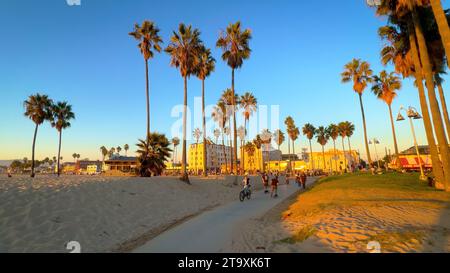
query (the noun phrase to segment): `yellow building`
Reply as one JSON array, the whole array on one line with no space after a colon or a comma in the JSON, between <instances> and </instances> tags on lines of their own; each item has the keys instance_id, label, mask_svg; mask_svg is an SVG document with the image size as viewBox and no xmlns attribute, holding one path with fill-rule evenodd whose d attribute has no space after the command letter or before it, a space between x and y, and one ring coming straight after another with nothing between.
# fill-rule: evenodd
<instances>
[{"instance_id":1,"label":"yellow building","mask_svg":"<svg viewBox=\"0 0 450 273\"><path fill-rule=\"evenodd\" d=\"M357 151L345 152L345 157L343 152L339 150L336 150L336 154L333 149L325 152L325 167L324 164L324 157L322 152L312 152L312 161L310 161L310 152L304 155L306 158L303 160L295 160L290 163L293 171L321 170L325 172L341 172L348 168L356 168L358 164L359 160L359 155ZM289 166L289 161L271 161L266 163L266 171L276 171L283 172L288 170Z\"/></svg>"},{"instance_id":2,"label":"yellow building","mask_svg":"<svg viewBox=\"0 0 450 273\"><path fill-rule=\"evenodd\" d=\"M232 152L231 147L227 146L219 145L212 143L207 143L207 162L206 166L208 171L220 171L225 164L231 164L231 154ZM205 145L202 143L197 144L192 144L189 146L188 159L188 170L195 172L204 172L203 159L203 152Z\"/></svg>"}]
</instances>

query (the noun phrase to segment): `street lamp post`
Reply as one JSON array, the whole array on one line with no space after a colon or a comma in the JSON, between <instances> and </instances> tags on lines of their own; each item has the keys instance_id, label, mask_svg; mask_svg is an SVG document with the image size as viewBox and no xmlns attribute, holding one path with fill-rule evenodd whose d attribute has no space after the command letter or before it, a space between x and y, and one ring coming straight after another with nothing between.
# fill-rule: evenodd
<instances>
[{"instance_id":1,"label":"street lamp post","mask_svg":"<svg viewBox=\"0 0 450 273\"><path fill-rule=\"evenodd\" d=\"M410 121L411 132L412 132L414 143L419 164L421 174L420 177L421 180L426 181L427 177L425 176L422 164L422 162L419 150L417 141L414 127L413 120L414 119L418 120L423 118L421 116L415 108L410 106L407 110L403 107L400 108L399 113L397 120L398 121L404 121L405 119L401 114L401 110L405 110L408 117Z\"/></svg>"}]
</instances>

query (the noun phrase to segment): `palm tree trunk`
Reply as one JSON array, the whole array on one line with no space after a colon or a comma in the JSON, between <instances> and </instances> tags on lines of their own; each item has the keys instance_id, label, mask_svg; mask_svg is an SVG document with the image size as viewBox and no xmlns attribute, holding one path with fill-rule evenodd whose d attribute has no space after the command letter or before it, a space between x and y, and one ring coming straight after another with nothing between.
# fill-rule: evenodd
<instances>
[{"instance_id":1,"label":"palm tree trunk","mask_svg":"<svg viewBox=\"0 0 450 273\"><path fill-rule=\"evenodd\" d=\"M448 139L450 140L450 119L446 103L444 92L442 85L440 83L438 84L437 85L438 89L441 103L443 114Z\"/></svg>"},{"instance_id":2,"label":"palm tree trunk","mask_svg":"<svg viewBox=\"0 0 450 273\"><path fill-rule=\"evenodd\" d=\"M447 18L442 7L441 2L440 0L430 0L431 5L438 27L439 31L445 50L447 56L450 56L450 29L449 27ZM448 59L447 62L449 69L450 67L450 63Z\"/></svg>"},{"instance_id":3,"label":"palm tree trunk","mask_svg":"<svg viewBox=\"0 0 450 273\"><path fill-rule=\"evenodd\" d=\"M290 137L288 137L288 147L289 163L289 168L288 170L290 174L292 171L292 160L290 152Z\"/></svg>"},{"instance_id":4,"label":"palm tree trunk","mask_svg":"<svg viewBox=\"0 0 450 273\"><path fill-rule=\"evenodd\" d=\"M35 171L34 173L35 163L35 146L36 140L38 129L39 124L36 124L35 129L33 140L32 149L32 158L31 173L31 177L35 177Z\"/></svg>"},{"instance_id":5,"label":"palm tree trunk","mask_svg":"<svg viewBox=\"0 0 450 273\"><path fill-rule=\"evenodd\" d=\"M425 77L425 81L428 92L428 96L430 101L430 106L434 128L437 139L443 167L445 180L444 184L447 191L450 191L450 152L447 140L443 126L442 118L439 107L434 87L433 73L426 43L418 15L415 9L413 9L413 20L415 27L417 37L417 41L419 49L419 56L421 57L423 72Z\"/></svg>"},{"instance_id":6,"label":"palm tree trunk","mask_svg":"<svg viewBox=\"0 0 450 273\"><path fill-rule=\"evenodd\" d=\"M228 171L228 165L226 153L225 142L225 136L223 128L222 130L222 143L223 151L225 162L225 172L227 175Z\"/></svg>"},{"instance_id":7,"label":"palm tree trunk","mask_svg":"<svg viewBox=\"0 0 450 273\"><path fill-rule=\"evenodd\" d=\"M399 152L398 147L396 134L394 121L392 112L392 108L390 104L388 105L389 111L389 112L391 123L391 127L393 135L394 144L395 154L398 161ZM397 163L396 164L397 166Z\"/></svg>"},{"instance_id":8,"label":"palm tree trunk","mask_svg":"<svg viewBox=\"0 0 450 273\"><path fill-rule=\"evenodd\" d=\"M295 142L292 138L292 148L293 154L295 157ZM295 168L295 164L293 168L294 170Z\"/></svg>"},{"instance_id":9,"label":"palm tree trunk","mask_svg":"<svg viewBox=\"0 0 450 273\"><path fill-rule=\"evenodd\" d=\"M62 131L63 130L59 131L59 141L58 154L57 169L58 173L57 171L57 176L59 177L61 172L60 171L60 159L61 145L62 135Z\"/></svg>"},{"instance_id":10,"label":"palm tree trunk","mask_svg":"<svg viewBox=\"0 0 450 273\"><path fill-rule=\"evenodd\" d=\"M444 183L444 174L441 162L438 154L438 150L436 144L433 132L433 128L429 111L428 106L427 100L423 84L423 79L422 66L420 61L419 54L417 48L416 38L413 24L410 22L408 25L410 46L415 68L415 76L416 82L418 89L419 97L425 130L426 135L428 144L430 149L430 154L433 166L432 170L436 181L440 183Z\"/></svg>"},{"instance_id":11,"label":"palm tree trunk","mask_svg":"<svg viewBox=\"0 0 450 273\"><path fill-rule=\"evenodd\" d=\"M336 141L337 140L333 139L334 151L334 159L335 163L336 171L338 170L337 162L336 153Z\"/></svg>"},{"instance_id":12,"label":"palm tree trunk","mask_svg":"<svg viewBox=\"0 0 450 273\"><path fill-rule=\"evenodd\" d=\"M323 170L325 173L326 169L326 163L325 156L324 147L322 144L322 149L323 163Z\"/></svg>"},{"instance_id":13,"label":"palm tree trunk","mask_svg":"<svg viewBox=\"0 0 450 273\"><path fill-rule=\"evenodd\" d=\"M352 159L352 150L351 146L350 137L346 138L348 139L349 150L349 154Z\"/></svg>"},{"instance_id":14,"label":"palm tree trunk","mask_svg":"<svg viewBox=\"0 0 450 273\"><path fill-rule=\"evenodd\" d=\"M345 170L346 170L348 166L347 161L346 154L345 150L344 137L342 137L342 145L343 149L344 163Z\"/></svg>"},{"instance_id":15,"label":"palm tree trunk","mask_svg":"<svg viewBox=\"0 0 450 273\"><path fill-rule=\"evenodd\" d=\"M366 151L369 163L370 164L372 164L368 142L367 131L365 116L364 108L362 98L362 94L358 94L359 96L360 105L361 109L362 117L363 122L364 136Z\"/></svg>"},{"instance_id":16,"label":"palm tree trunk","mask_svg":"<svg viewBox=\"0 0 450 273\"><path fill-rule=\"evenodd\" d=\"M202 110L203 130L203 141L204 145L203 154L203 168L204 172L202 176L207 177L207 152L206 133L206 126L205 107L205 82L206 81L202 80Z\"/></svg>"},{"instance_id":17,"label":"palm tree trunk","mask_svg":"<svg viewBox=\"0 0 450 273\"><path fill-rule=\"evenodd\" d=\"M242 159L241 157L242 163L242 170L245 174L245 152L244 150L246 137L247 135L247 120L245 117L244 122L244 136L242 152Z\"/></svg>"},{"instance_id":18,"label":"palm tree trunk","mask_svg":"<svg viewBox=\"0 0 450 273\"><path fill-rule=\"evenodd\" d=\"M182 170L183 174L181 179L187 183L190 184L190 183L187 171L187 150L186 152L187 144L186 137L187 117L187 76L184 76L184 97L183 118L183 137L182 158Z\"/></svg>"},{"instance_id":19,"label":"palm tree trunk","mask_svg":"<svg viewBox=\"0 0 450 273\"><path fill-rule=\"evenodd\" d=\"M235 165L237 169L237 133L236 114L236 106L235 104L236 102L234 98L235 97L234 78L235 71L233 67L232 72L232 89L233 111L233 131L234 129L233 135L234 141L234 145L233 150L234 148L232 167L232 171L233 169L233 165Z\"/></svg>"},{"instance_id":20,"label":"palm tree trunk","mask_svg":"<svg viewBox=\"0 0 450 273\"><path fill-rule=\"evenodd\" d=\"M310 153L311 167L313 171L315 168L315 166L313 158L313 154L312 145L311 139L309 139L310 149Z\"/></svg>"},{"instance_id":21,"label":"palm tree trunk","mask_svg":"<svg viewBox=\"0 0 450 273\"><path fill-rule=\"evenodd\" d=\"M281 173L281 168L280 163L281 165L281 161L279 158L278 163L278 169ZM278 149L281 153L280 145L278 143Z\"/></svg>"},{"instance_id":22,"label":"palm tree trunk","mask_svg":"<svg viewBox=\"0 0 450 273\"><path fill-rule=\"evenodd\" d=\"M232 144L231 126L231 115L228 121L229 135L228 140L228 144L230 147L231 154L230 155L230 173L233 173L233 166L234 152Z\"/></svg>"},{"instance_id":23,"label":"palm tree trunk","mask_svg":"<svg viewBox=\"0 0 450 273\"><path fill-rule=\"evenodd\" d=\"M149 84L148 67L148 60L145 60L146 70L146 97L147 115L147 140L148 140L150 132L150 111L149 94Z\"/></svg>"}]
</instances>

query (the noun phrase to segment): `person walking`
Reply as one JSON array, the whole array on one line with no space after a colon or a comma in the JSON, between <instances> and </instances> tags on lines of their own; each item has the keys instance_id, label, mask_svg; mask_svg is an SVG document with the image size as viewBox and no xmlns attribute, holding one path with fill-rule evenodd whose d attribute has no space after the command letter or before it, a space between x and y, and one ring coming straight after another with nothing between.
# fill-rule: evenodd
<instances>
[{"instance_id":1,"label":"person walking","mask_svg":"<svg viewBox=\"0 0 450 273\"><path fill-rule=\"evenodd\" d=\"M269 179L268 175L264 172L263 174L262 172L262 180L264 188L264 193L267 194L269 193L268 186L269 188Z\"/></svg>"},{"instance_id":2,"label":"person walking","mask_svg":"<svg viewBox=\"0 0 450 273\"><path fill-rule=\"evenodd\" d=\"M300 178L301 184L303 189L306 189L306 185L307 177L305 173L302 173Z\"/></svg>"},{"instance_id":3,"label":"person walking","mask_svg":"<svg viewBox=\"0 0 450 273\"><path fill-rule=\"evenodd\" d=\"M278 181L278 176L274 176L273 180L272 178L271 189L271 197L273 198L277 198L278 196L277 191L279 180Z\"/></svg>"}]
</instances>

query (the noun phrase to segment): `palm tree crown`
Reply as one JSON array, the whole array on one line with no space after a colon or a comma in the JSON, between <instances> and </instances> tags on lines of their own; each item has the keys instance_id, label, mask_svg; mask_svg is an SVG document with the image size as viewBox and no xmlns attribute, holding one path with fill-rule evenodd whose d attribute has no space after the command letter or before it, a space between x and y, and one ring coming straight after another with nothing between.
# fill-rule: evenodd
<instances>
[{"instance_id":1,"label":"palm tree crown","mask_svg":"<svg viewBox=\"0 0 450 273\"><path fill-rule=\"evenodd\" d=\"M29 96L28 100L24 101L24 105L25 109L24 115L31 119L35 124L40 125L46 120L51 118L51 110L52 100L46 95L42 95L38 93L34 95Z\"/></svg>"},{"instance_id":2,"label":"palm tree crown","mask_svg":"<svg viewBox=\"0 0 450 273\"><path fill-rule=\"evenodd\" d=\"M70 120L75 119L75 115L72 111L72 106L70 105L66 102L58 102L51 107L51 108L53 115L51 119L51 123L52 127L56 128L58 132L60 132L64 129L69 128L71 125Z\"/></svg>"},{"instance_id":3,"label":"palm tree crown","mask_svg":"<svg viewBox=\"0 0 450 273\"><path fill-rule=\"evenodd\" d=\"M143 55L145 60L149 60L149 59L153 58L154 54L153 50L158 51L156 52L161 52L161 45L163 42L159 34L160 30L156 27L154 23L146 20L142 24L142 26L135 24L134 31L128 34L133 37L139 41L138 47Z\"/></svg>"},{"instance_id":4,"label":"palm tree crown","mask_svg":"<svg viewBox=\"0 0 450 273\"><path fill-rule=\"evenodd\" d=\"M237 22L234 24L230 24L226 29L226 31L222 32L220 37L217 42L216 46L222 48L223 51L222 58L233 69L240 68L245 60L249 58L251 53L251 50L249 46L249 42L251 38L251 31L248 29L241 31L241 22Z\"/></svg>"},{"instance_id":5,"label":"palm tree crown","mask_svg":"<svg viewBox=\"0 0 450 273\"><path fill-rule=\"evenodd\" d=\"M369 63L366 62L359 59L353 59L350 63L346 64L344 68L344 72L341 74L343 83L353 82L353 90L359 94L362 94L367 86L367 84L371 82L372 71L370 67Z\"/></svg>"},{"instance_id":6,"label":"palm tree crown","mask_svg":"<svg viewBox=\"0 0 450 273\"><path fill-rule=\"evenodd\" d=\"M384 101L387 105L391 105L393 101L397 95L396 91L401 89L402 84L400 78L394 72L388 73L384 70L380 74L373 77L373 83L372 90L375 95L380 99Z\"/></svg>"}]
</instances>

